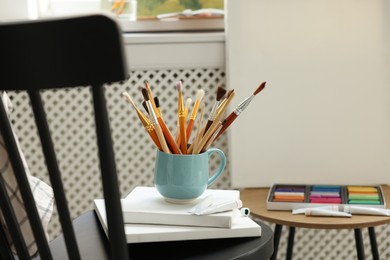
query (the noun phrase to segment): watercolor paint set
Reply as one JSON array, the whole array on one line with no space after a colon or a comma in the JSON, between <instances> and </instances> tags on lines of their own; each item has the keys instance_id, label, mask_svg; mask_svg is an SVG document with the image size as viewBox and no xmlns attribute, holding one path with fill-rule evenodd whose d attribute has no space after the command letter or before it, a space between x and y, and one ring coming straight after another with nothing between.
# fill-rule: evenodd
<instances>
[{"instance_id":1,"label":"watercolor paint set","mask_svg":"<svg viewBox=\"0 0 390 260\"><path fill-rule=\"evenodd\" d=\"M274 184L270 189L267 199L267 209L272 210L291 210L300 208L315 207L327 205L364 205L365 207L386 208L386 204L382 189L380 185L365 186L361 185L327 185L315 184L311 185L289 184Z\"/></svg>"}]
</instances>

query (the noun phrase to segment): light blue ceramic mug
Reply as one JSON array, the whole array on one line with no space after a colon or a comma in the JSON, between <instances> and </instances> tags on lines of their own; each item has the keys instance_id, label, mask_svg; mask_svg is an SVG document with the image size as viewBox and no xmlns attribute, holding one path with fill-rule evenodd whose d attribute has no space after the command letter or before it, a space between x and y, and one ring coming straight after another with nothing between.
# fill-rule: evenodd
<instances>
[{"instance_id":1,"label":"light blue ceramic mug","mask_svg":"<svg viewBox=\"0 0 390 260\"><path fill-rule=\"evenodd\" d=\"M154 182L158 191L167 201L175 203L185 203L193 200L202 195L204 191L220 177L226 165L226 157L222 150L215 148L211 148L200 154L190 154L186 155L174 154L168 154L159 150L157 150L156 160L154 172ZM216 171L210 177L209 170L209 163L211 155L215 153L219 154L220 158L220 163Z\"/></svg>"}]
</instances>

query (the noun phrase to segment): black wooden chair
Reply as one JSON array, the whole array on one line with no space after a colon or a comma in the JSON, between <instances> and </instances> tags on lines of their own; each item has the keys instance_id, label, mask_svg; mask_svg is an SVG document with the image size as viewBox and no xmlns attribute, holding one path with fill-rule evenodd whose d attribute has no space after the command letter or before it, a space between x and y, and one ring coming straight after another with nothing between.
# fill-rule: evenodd
<instances>
[{"instance_id":1,"label":"black wooden chair","mask_svg":"<svg viewBox=\"0 0 390 260\"><path fill-rule=\"evenodd\" d=\"M268 259L273 253L272 230L261 222L263 236L257 237L205 240L141 243L127 244L125 235L113 149L105 101L103 84L126 79L128 71L125 64L121 33L115 21L103 15L88 16L7 23L0 23L0 91L27 91L34 114L42 145L44 155L54 193L63 233L48 244L28 181L21 156L3 102L0 102L0 130L24 203L37 245L40 259L110 259L114 260L141 259ZM72 221L68 209L57 161L40 95L42 89L79 87L84 86L91 88L93 99L103 187L108 224L108 239L94 211L89 211ZM1 211L0 240L0 259L29 259L30 257L9 199L0 170L0 207ZM17 252L16 258L9 244L10 236Z\"/></svg>"},{"instance_id":2,"label":"black wooden chair","mask_svg":"<svg viewBox=\"0 0 390 260\"><path fill-rule=\"evenodd\" d=\"M128 259L128 253L121 210L120 197L114 159L113 149L104 94L103 84L126 79L128 72L124 57L121 32L116 22L112 19L103 15L90 15L81 17L55 18L44 20L25 21L5 23L0 24L0 89L4 91L11 90L22 90L28 93L38 129L54 195L69 259L81 259L74 231L65 196L58 165L40 96L40 90L44 89L77 87L86 86L91 88L94 106L104 197L106 202L108 224L109 228L109 245L110 259ZM21 194L37 245L41 259L57 259L55 253L51 251L45 235L25 171L3 103L0 101L0 128L9 157ZM0 201L3 218L13 242L19 259L28 259L29 256L3 183L0 179ZM2 259L13 259L13 255L5 237L4 230L0 230L0 250Z\"/></svg>"}]
</instances>

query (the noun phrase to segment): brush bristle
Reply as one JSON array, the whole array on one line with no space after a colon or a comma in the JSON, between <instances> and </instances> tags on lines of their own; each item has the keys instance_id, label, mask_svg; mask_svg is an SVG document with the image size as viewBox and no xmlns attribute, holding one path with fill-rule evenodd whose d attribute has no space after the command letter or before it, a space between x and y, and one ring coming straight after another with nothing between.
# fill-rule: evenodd
<instances>
[{"instance_id":1,"label":"brush bristle","mask_svg":"<svg viewBox=\"0 0 390 260\"><path fill-rule=\"evenodd\" d=\"M216 100L219 101L223 98L227 91L224 87L218 87L217 91Z\"/></svg>"},{"instance_id":2,"label":"brush bristle","mask_svg":"<svg viewBox=\"0 0 390 260\"><path fill-rule=\"evenodd\" d=\"M148 114L149 112L145 99L142 103L142 105L146 111Z\"/></svg>"},{"instance_id":3,"label":"brush bristle","mask_svg":"<svg viewBox=\"0 0 390 260\"><path fill-rule=\"evenodd\" d=\"M192 101L192 99L191 98L187 98L186 101L186 107L189 107L191 105Z\"/></svg>"},{"instance_id":4,"label":"brush bristle","mask_svg":"<svg viewBox=\"0 0 390 260\"><path fill-rule=\"evenodd\" d=\"M146 88L142 88L142 95L143 95L145 100L148 101L149 101L149 99L148 92Z\"/></svg>"},{"instance_id":5,"label":"brush bristle","mask_svg":"<svg viewBox=\"0 0 390 260\"><path fill-rule=\"evenodd\" d=\"M266 82L262 82L256 90L254 91L253 95L256 95L260 92L265 88Z\"/></svg>"},{"instance_id":6,"label":"brush bristle","mask_svg":"<svg viewBox=\"0 0 390 260\"><path fill-rule=\"evenodd\" d=\"M149 90L150 90L149 82L146 80L144 80L144 84L146 89Z\"/></svg>"},{"instance_id":7,"label":"brush bristle","mask_svg":"<svg viewBox=\"0 0 390 260\"><path fill-rule=\"evenodd\" d=\"M196 100L202 100L203 96L204 98L205 92L203 89L201 89L199 90L198 91L196 96Z\"/></svg>"},{"instance_id":8,"label":"brush bristle","mask_svg":"<svg viewBox=\"0 0 390 260\"><path fill-rule=\"evenodd\" d=\"M161 107L160 106L158 97L156 97L158 96L154 97L154 101L157 108Z\"/></svg>"},{"instance_id":9,"label":"brush bristle","mask_svg":"<svg viewBox=\"0 0 390 260\"><path fill-rule=\"evenodd\" d=\"M234 91L234 89L232 89L228 91L227 94L227 98L231 97L230 96Z\"/></svg>"},{"instance_id":10,"label":"brush bristle","mask_svg":"<svg viewBox=\"0 0 390 260\"><path fill-rule=\"evenodd\" d=\"M179 80L176 84L177 89L179 92L182 91L182 82L180 81Z\"/></svg>"},{"instance_id":11,"label":"brush bristle","mask_svg":"<svg viewBox=\"0 0 390 260\"><path fill-rule=\"evenodd\" d=\"M127 92L123 92L122 95L126 98L127 98L128 101L135 107L136 107L135 104L128 93Z\"/></svg>"},{"instance_id":12,"label":"brush bristle","mask_svg":"<svg viewBox=\"0 0 390 260\"><path fill-rule=\"evenodd\" d=\"M122 96L126 97L126 98L131 96L126 92L122 92ZM130 99L131 99L131 98L130 97Z\"/></svg>"}]
</instances>

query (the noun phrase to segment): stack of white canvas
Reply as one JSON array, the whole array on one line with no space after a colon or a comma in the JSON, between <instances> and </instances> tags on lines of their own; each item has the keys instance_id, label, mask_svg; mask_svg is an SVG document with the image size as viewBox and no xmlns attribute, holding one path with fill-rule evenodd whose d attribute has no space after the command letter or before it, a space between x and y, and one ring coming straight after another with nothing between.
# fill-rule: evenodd
<instances>
[{"instance_id":1,"label":"stack of white canvas","mask_svg":"<svg viewBox=\"0 0 390 260\"><path fill-rule=\"evenodd\" d=\"M163 198L154 187L144 187L138 186L127 197L122 200L122 207L125 225L125 231L128 243L149 242L183 240L222 238L243 237L256 237L261 236L261 227L251 219L242 215L238 209L229 211L205 215L196 215L189 212L197 203L210 194L217 200L231 201L240 199L239 191L235 190L221 190L209 189L199 198L190 203L184 204L175 204L167 202ZM107 224L104 199L95 199L95 210L107 235Z\"/></svg>"}]
</instances>

